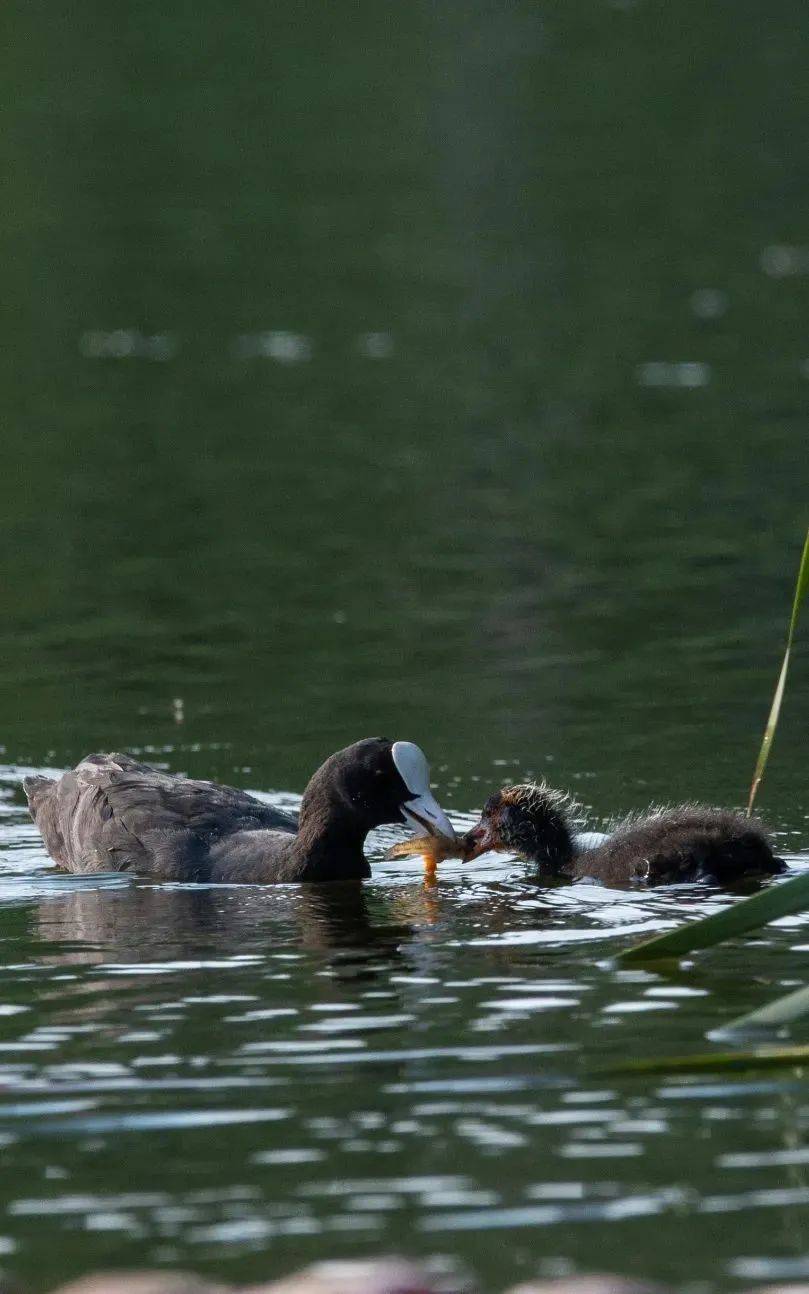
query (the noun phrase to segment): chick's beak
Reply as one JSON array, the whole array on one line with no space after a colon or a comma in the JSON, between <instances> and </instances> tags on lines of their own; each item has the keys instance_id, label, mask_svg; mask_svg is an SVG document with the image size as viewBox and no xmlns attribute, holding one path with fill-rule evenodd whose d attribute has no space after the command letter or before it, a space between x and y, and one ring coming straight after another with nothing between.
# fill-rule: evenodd
<instances>
[{"instance_id":1,"label":"chick's beak","mask_svg":"<svg viewBox=\"0 0 809 1294\"><path fill-rule=\"evenodd\" d=\"M466 834L463 839L465 847L464 861L470 861L487 852L497 848L497 837L493 825L484 818Z\"/></svg>"},{"instance_id":2,"label":"chick's beak","mask_svg":"<svg viewBox=\"0 0 809 1294\"><path fill-rule=\"evenodd\" d=\"M407 825L418 834L426 833L436 836L442 836L454 841L456 836L451 822L431 792L427 791L405 802L401 807L402 814Z\"/></svg>"}]
</instances>

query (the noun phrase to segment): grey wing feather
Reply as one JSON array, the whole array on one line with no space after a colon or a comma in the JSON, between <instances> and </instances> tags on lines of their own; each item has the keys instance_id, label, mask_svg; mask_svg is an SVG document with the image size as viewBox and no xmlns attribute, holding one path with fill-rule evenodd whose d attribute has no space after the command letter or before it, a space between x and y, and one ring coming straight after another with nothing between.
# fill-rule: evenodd
<instances>
[{"instance_id":1,"label":"grey wing feather","mask_svg":"<svg viewBox=\"0 0 809 1294\"><path fill-rule=\"evenodd\" d=\"M295 819L237 789L165 773L122 754L91 755L57 781L41 778L28 778L24 784L32 814L53 859L71 871L120 870L144 871L160 879L207 879L210 844L236 832L256 830L296 831Z\"/></svg>"}]
</instances>

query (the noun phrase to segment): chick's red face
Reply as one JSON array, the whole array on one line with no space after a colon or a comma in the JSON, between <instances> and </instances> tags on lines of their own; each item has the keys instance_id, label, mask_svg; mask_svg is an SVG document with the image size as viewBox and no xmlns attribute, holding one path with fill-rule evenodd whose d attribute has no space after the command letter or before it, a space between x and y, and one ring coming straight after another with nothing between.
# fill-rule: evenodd
<instances>
[{"instance_id":1,"label":"chick's red face","mask_svg":"<svg viewBox=\"0 0 809 1294\"><path fill-rule=\"evenodd\" d=\"M480 820L464 837L465 852L463 861L471 861L484 853L502 848L501 831L502 804L500 793L490 797L485 806Z\"/></svg>"},{"instance_id":2,"label":"chick's red face","mask_svg":"<svg viewBox=\"0 0 809 1294\"><path fill-rule=\"evenodd\" d=\"M573 847L568 819L569 805L568 797L549 788L545 784L523 783L504 787L490 798L485 805L479 823L464 836L465 858L471 860L488 851L495 850L511 854L526 861L541 863L555 871L573 856Z\"/></svg>"}]
</instances>

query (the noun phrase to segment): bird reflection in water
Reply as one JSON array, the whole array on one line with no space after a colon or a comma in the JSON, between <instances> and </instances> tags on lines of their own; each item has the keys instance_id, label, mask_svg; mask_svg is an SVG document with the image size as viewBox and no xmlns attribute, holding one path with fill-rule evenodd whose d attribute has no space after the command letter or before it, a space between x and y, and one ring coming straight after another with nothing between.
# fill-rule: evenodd
<instances>
[{"instance_id":1,"label":"bird reflection in water","mask_svg":"<svg viewBox=\"0 0 809 1294\"><path fill-rule=\"evenodd\" d=\"M318 886L297 886L286 889L255 887L154 886L135 883L124 889L83 889L38 903L34 931L42 961L58 965L155 964L252 956L258 959L272 951L322 953L334 970L344 975L373 977L377 963L402 957L402 946L415 932L414 925L396 906L377 895L371 899L362 884L350 882Z\"/></svg>"}]
</instances>

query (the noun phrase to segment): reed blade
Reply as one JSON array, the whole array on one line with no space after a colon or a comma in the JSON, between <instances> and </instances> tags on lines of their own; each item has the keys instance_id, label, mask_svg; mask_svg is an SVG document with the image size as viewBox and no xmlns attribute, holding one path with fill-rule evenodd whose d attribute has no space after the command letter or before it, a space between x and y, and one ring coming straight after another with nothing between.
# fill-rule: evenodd
<instances>
[{"instance_id":1,"label":"reed blade","mask_svg":"<svg viewBox=\"0 0 809 1294\"><path fill-rule=\"evenodd\" d=\"M809 987L805 987L783 995L760 1008L733 1020L710 1035L717 1038L758 1029L777 1029L793 1023L809 1014Z\"/></svg>"},{"instance_id":2,"label":"reed blade","mask_svg":"<svg viewBox=\"0 0 809 1294\"><path fill-rule=\"evenodd\" d=\"M742 1072L754 1069L767 1069L787 1067L801 1068L809 1064L809 1045L772 1048L758 1048L747 1051L707 1053L626 1062L618 1066L601 1068L593 1073L598 1077L667 1074L703 1073L707 1071L720 1072Z\"/></svg>"},{"instance_id":3,"label":"reed blade","mask_svg":"<svg viewBox=\"0 0 809 1294\"><path fill-rule=\"evenodd\" d=\"M652 961L661 958L677 958L698 949L711 947L725 940L761 927L776 919L804 909L809 905L809 872L789 880L776 884L719 912L658 936L620 952L615 959L621 963Z\"/></svg>"},{"instance_id":4,"label":"reed blade","mask_svg":"<svg viewBox=\"0 0 809 1294\"><path fill-rule=\"evenodd\" d=\"M760 927L778 918L802 909L809 904L809 875L795 878L738 903L726 910L654 938L619 953L617 960L622 963L679 957L697 949L711 947L724 940ZM750 790L747 811L749 817L765 769L777 727L784 694L793 641L801 606L809 588L809 529L803 547L793 600L785 651Z\"/></svg>"},{"instance_id":5,"label":"reed blade","mask_svg":"<svg viewBox=\"0 0 809 1294\"><path fill-rule=\"evenodd\" d=\"M749 794L747 812L750 817L759 786L763 777L778 724L785 688L791 653L792 644L802 602L809 587L809 530L805 541L796 584L784 655L773 699L757 761Z\"/></svg>"}]
</instances>

